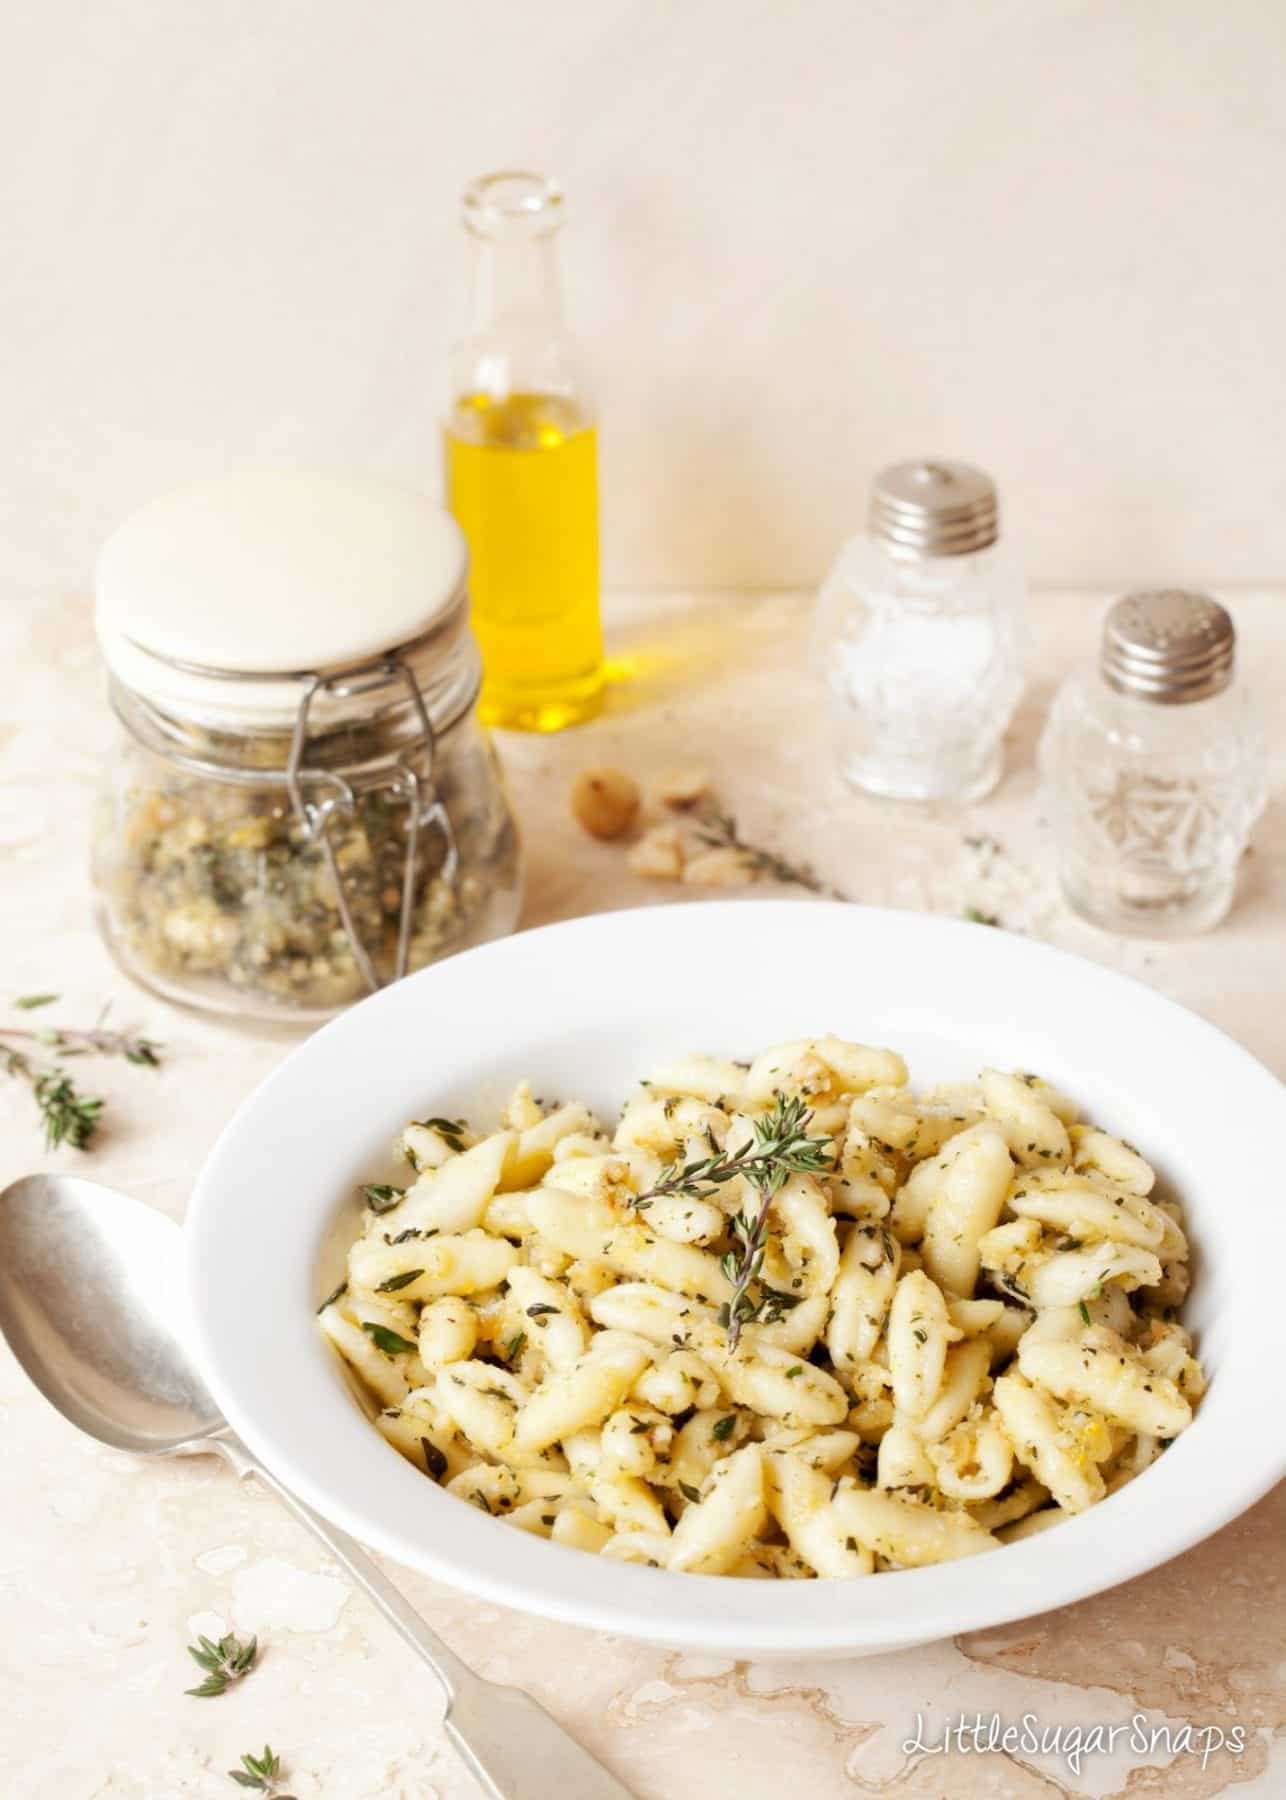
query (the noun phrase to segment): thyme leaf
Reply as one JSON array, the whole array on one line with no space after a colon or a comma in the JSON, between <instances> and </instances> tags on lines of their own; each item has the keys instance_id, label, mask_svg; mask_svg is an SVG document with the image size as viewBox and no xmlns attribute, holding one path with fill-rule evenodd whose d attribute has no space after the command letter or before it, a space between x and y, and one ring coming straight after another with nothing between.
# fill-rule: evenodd
<instances>
[{"instance_id":1,"label":"thyme leaf","mask_svg":"<svg viewBox=\"0 0 1286 1800\"><path fill-rule=\"evenodd\" d=\"M196 1644L187 1646L188 1653L206 1675L197 1687L184 1691L195 1697L219 1697L254 1668L258 1654L257 1637L252 1636L244 1643L230 1633L216 1642L203 1635L199 1636Z\"/></svg>"},{"instance_id":2,"label":"thyme leaf","mask_svg":"<svg viewBox=\"0 0 1286 1800\"><path fill-rule=\"evenodd\" d=\"M229 1778L241 1787L276 1796L278 1800L293 1800L292 1796L285 1794L280 1787L282 1772L280 1757L266 1743L262 1753L259 1757L244 1752L241 1758L241 1770L228 1770Z\"/></svg>"},{"instance_id":3,"label":"thyme leaf","mask_svg":"<svg viewBox=\"0 0 1286 1800\"><path fill-rule=\"evenodd\" d=\"M462 1154L466 1147L463 1141L463 1135L468 1129L467 1122L462 1120L452 1120L441 1117L431 1117L414 1122L427 1129L433 1130L454 1153Z\"/></svg>"},{"instance_id":4,"label":"thyme leaf","mask_svg":"<svg viewBox=\"0 0 1286 1800\"><path fill-rule=\"evenodd\" d=\"M384 1184L363 1184L360 1191L366 1203L375 1214L382 1214L388 1212L401 1201L407 1190Z\"/></svg>"},{"instance_id":5,"label":"thyme leaf","mask_svg":"<svg viewBox=\"0 0 1286 1800\"><path fill-rule=\"evenodd\" d=\"M374 1291L378 1293L388 1293L395 1292L409 1285L424 1274L424 1269L411 1269L395 1275L377 1285Z\"/></svg>"},{"instance_id":6,"label":"thyme leaf","mask_svg":"<svg viewBox=\"0 0 1286 1800\"><path fill-rule=\"evenodd\" d=\"M373 1321L361 1321L362 1329L370 1335L377 1348L387 1355L412 1354L417 1351L418 1346L396 1332Z\"/></svg>"}]
</instances>

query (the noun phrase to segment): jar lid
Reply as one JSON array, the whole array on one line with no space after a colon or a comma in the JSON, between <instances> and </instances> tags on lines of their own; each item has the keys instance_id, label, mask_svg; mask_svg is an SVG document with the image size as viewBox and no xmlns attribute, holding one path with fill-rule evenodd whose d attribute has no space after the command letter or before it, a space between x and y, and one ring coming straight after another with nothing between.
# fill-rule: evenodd
<instances>
[{"instance_id":1,"label":"jar lid","mask_svg":"<svg viewBox=\"0 0 1286 1800\"><path fill-rule=\"evenodd\" d=\"M870 504L870 531L895 553L909 557L952 556L977 552L992 545L998 538L998 501L994 481L983 471L963 462L923 460L890 465L880 472L873 483Z\"/></svg>"},{"instance_id":2,"label":"jar lid","mask_svg":"<svg viewBox=\"0 0 1286 1800\"><path fill-rule=\"evenodd\" d=\"M1116 691L1164 704L1180 704L1214 696L1228 687L1233 677L1235 630L1231 616L1221 604L1203 593L1174 589L1133 592L1114 603L1104 621L1100 666L1104 680Z\"/></svg>"},{"instance_id":3,"label":"jar lid","mask_svg":"<svg viewBox=\"0 0 1286 1800\"><path fill-rule=\"evenodd\" d=\"M367 664L394 650L411 650L417 674L430 675L465 630L467 552L462 534L448 513L424 496L392 484L283 470L256 470L180 491L145 506L117 529L102 549L96 575L96 629L111 673L144 699L186 715L244 716L252 723L290 722L298 708L300 675L326 675Z\"/></svg>"}]
</instances>

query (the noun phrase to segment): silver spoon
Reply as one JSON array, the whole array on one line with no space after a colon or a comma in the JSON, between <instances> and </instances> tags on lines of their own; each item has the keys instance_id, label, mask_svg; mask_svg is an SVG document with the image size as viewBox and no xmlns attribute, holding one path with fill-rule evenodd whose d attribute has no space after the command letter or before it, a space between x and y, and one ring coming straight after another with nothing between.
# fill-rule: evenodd
<instances>
[{"instance_id":1,"label":"silver spoon","mask_svg":"<svg viewBox=\"0 0 1286 1800\"><path fill-rule=\"evenodd\" d=\"M436 1636L356 1542L290 1494L231 1431L206 1389L189 1351L181 1229L162 1215L112 1190L76 1176L38 1175L19 1180L0 1193L0 1329L35 1386L76 1427L109 1446L138 1455L220 1454L240 1476L254 1474L308 1526L437 1676L446 1698L445 1730L454 1747L491 1800L632 1800L630 1794L526 1693L478 1677Z\"/></svg>"}]
</instances>

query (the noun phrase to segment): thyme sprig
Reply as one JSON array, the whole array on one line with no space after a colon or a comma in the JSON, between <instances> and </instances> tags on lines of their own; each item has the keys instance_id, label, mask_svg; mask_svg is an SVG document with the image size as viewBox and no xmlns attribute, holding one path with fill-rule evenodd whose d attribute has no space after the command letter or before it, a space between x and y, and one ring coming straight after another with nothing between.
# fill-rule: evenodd
<instances>
[{"instance_id":1,"label":"thyme sprig","mask_svg":"<svg viewBox=\"0 0 1286 1800\"><path fill-rule=\"evenodd\" d=\"M9 1040L17 1039L45 1046L61 1057L84 1054L120 1055L128 1062L139 1066L160 1067L162 1045L137 1032L106 1027L105 1022L109 1009L104 1008L94 1026L88 1029L68 1027L27 1028L0 1026L0 1037ZM35 994L21 997L14 1004L22 1010L29 1010L55 1003L60 996L53 994Z\"/></svg>"},{"instance_id":2,"label":"thyme sprig","mask_svg":"<svg viewBox=\"0 0 1286 1800\"><path fill-rule=\"evenodd\" d=\"M659 1196L680 1196L695 1199L708 1199L727 1181L742 1177L757 1193L760 1204L754 1214L740 1211L731 1218L729 1227L737 1247L723 1255L721 1266L734 1291L719 1313L731 1349L735 1349L745 1323L774 1321L793 1305L796 1298L766 1287L760 1280L765 1255L768 1213L772 1200L793 1173L822 1173L834 1165L835 1149L832 1139L807 1135L812 1115L803 1099L777 1093L770 1111L754 1122L752 1139L735 1152L714 1151L710 1157L666 1165L656 1183L632 1203L642 1209ZM752 1299L751 1290L758 1283L760 1292Z\"/></svg>"},{"instance_id":3,"label":"thyme sprig","mask_svg":"<svg viewBox=\"0 0 1286 1800\"><path fill-rule=\"evenodd\" d=\"M696 836L707 847L732 849L739 853L754 872L781 883L800 886L809 891L840 900L846 900L848 896L822 880L808 863L795 863L773 850L747 842L741 835L734 815L713 808L702 814L697 824Z\"/></svg>"},{"instance_id":4,"label":"thyme sprig","mask_svg":"<svg viewBox=\"0 0 1286 1800\"><path fill-rule=\"evenodd\" d=\"M52 1149L64 1143L77 1150L87 1149L99 1125L105 1102L101 1097L81 1093L65 1073L35 1064L22 1052L0 1045L0 1068L9 1075L28 1081L32 1087L44 1131L46 1147Z\"/></svg>"},{"instance_id":5,"label":"thyme sprig","mask_svg":"<svg viewBox=\"0 0 1286 1800\"><path fill-rule=\"evenodd\" d=\"M195 1697L218 1697L227 1691L228 1687L241 1679L254 1668L258 1655L257 1636L243 1642L229 1633L216 1642L203 1635L199 1636L196 1644L187 1646L189 1656L207 1673L199 1686L184 1691Z\"/></svg>"},{"instance_id":6,"label":"thyme sprig","mask_svg":"<svg viewBox=\"0 0 1286 1800\"><path fill-rule=\"evenodd\" d=\"M276 1796L278 1800L294 1800L293 1796L284 1793L279 1786L283 1776L280 1757L265 1743L262 1755L257 1757L249 1753L244 1753L241 1758L242 1769L228 1771L229 1778L241 1787Z\"/></svg>"},{"instance_id":7,"label":"thyme sprig","mask_svg":"<svg viewBox=\"0 0 1286 1800\"><path fill-rule=\"evenodd\" d=\"M91 1028L0 1026L0 1071L30 1083L44 1129L46 1145L50 1150L64 1143L77 1150L88 1150L99 1126L106 1103L101 1096L83 1093L61 1065L66 1058L84 1054L119 1055L132 1064L156 1068L160 1065L160 1044L135 1032L107 1028L105 1011ZM13 1003L21 1010L31 1011L56 1002L58 995L41 993L21 997ZM54 1062L37 1060L33 1047L41 1045L53 1054Z\"/></svg>"},{"instance_id":8,"label":"thyme sprig","mask_svg":"<svg viewBox=\"0 0 1286 1800\"><path fill-rule=\"evenodd\" d=\"M754 1137L735 1152L714 1150L710 1157L682 1163L674 1161L663 1168L655 1184L631 1203L640 1207L655 1197L676 1196L701 1199L710 1197L710 1189L740 1176L771 1196L780 1189L791 1172L821 1172L833 1166L833 1143L829 1138L809 1138L806 1131L812 1116L803 1099L776 1093L772 1109L753 1123Z\"/></svg>"},{"instance_id":9,"label":"thyme sprig","mask_svg":"<svg viewBox=\"0 0 1286 1800\"><path fill-rule=\"evenodd\" d=\"M723 1255L720 1266L733 1287L731 1298L719 1308L719 1320L726 1330L729 1348L735 1351L744 1325L755 1323L770 1324L779 1320L797 1301L797 1296L784 1294L762 1282L761 1277L766 1248L767 1220L772 1194L763 1194L757 1214L737 1213L730 1222L731 1232L739 1247ZM758 1297L752 1297L750 1289L758 1284Z\"/></svg>"}]
</instances>

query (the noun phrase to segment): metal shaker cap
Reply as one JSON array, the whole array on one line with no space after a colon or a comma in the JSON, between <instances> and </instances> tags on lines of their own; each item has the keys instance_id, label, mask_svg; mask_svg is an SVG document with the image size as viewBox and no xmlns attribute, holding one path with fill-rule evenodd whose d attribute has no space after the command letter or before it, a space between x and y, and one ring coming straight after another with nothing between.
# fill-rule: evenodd
<instances>
[{"instance_id":1,"label":"metal shaker cap","mask_svg":"<svg viewBox=\"0 0 1286 1800\"><path fill-rule=\"evenodd\" d=\"M980 551L994 543L998 536L998 505L995 484L985 472L962 462L923 460L890 465L878 474L872 487L869 518L871 534L884 542L893 553L911 558L962 555Z\"/></svg>"},{"instance_id":2,"label":"metal shaker cap","mask_svg":"<svg viewBox=\"0 0 1286 1800\"><path fill-rule=\"evenodd\" d=\"M1211 697L1227 688L1233 677L1235 629L1228 611L1211 597L1194 591L1167 589L1129 594L1116 602L1105 618L1100 663L1103 678L1115 691L1162 704L1180 704Z\"/></svg>"}]
</instances>

